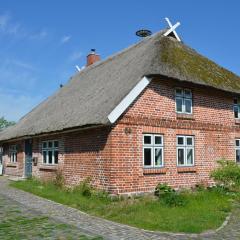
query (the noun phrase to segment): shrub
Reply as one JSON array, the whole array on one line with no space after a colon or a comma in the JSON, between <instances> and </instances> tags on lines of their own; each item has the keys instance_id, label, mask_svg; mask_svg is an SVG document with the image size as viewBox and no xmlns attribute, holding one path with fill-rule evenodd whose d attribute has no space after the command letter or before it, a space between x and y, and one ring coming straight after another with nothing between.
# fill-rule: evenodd
<instances>
[{"instance_id":1,"label":"shrub","mask_svg":"<svg viewBox=\"0 0 240 240\"><path fill-rule=\"evenodd\" d=\"M54 185L59 188L63 188L65 184L65 181L63 173L61 169L57 169L57 171L55 173L55 179L53 181Z\"/></svg>"},{"instance_id":2,"label":"shrub","mask_svg":"<svg viewBox=\"0 0 240 240\"><path fill-rule=\"evenodd\" d=\"M166 184L158 184L155 189L155 195L158 196L161 202L162 203L167 206L170 207L184 206L186 203L186 199L184 194L176 192L175 190Z\"/></svg>"},{"instance_id":3,"label":"shrub","mask_svg":"<svg viewBox=\"0 0 240 240\"><path fill-rule=\"evenodd\" d=\"M165 183L163 184L160 183L156 186L154 194L159 197L160 197L166 194L170 193L175 192L175 190Z\"/></svg>"},{"instance_id":4,"label":"shrub","mask_svg":"<svg viewBox=\"0 0 240 240\"><path fill-rule=\"evenodd\" d=\"M82 181L79 185L74 188L74 191L78 191L84 196L89 197L93 194L94 190L92 186L91 185L91 179L92 178L88 177Z\"/></svg>"},{"instance_id":5,"label":"shrub","mask_svg":"<svg viewBox=\"0 0 240 240\"><path fill-rule=\"evenodd\" d=\"M239 189L240 185L240 168L238 164L232 161L222 160L218 161L218 162L220 166L216 169L211 172L211 177L219 184L224 186L224 188L229 188L227 189L234 190Z\"/></svg>"}]
</instances>

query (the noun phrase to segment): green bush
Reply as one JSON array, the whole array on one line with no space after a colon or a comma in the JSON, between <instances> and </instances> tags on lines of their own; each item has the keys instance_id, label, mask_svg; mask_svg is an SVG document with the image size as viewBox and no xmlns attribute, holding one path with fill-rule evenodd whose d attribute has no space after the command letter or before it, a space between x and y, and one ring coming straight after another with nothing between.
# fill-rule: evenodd
<instances>
[{"instance_id":1,"label":"green bush","mask_svg":"<svg viewBox=\"0 0 240 240\"><path fill-rule=\"evenodd\" d=\"M179 192L177 192L172 188L166 184L165 183L163 184L158 184L155 189L155 195L159 197L160 202L169 207L172 207L183 206L186 204L186 200L185 195Z\"/></svg>"},{"instance_id":2,"label":"green bush","mask_svg":"<svg viewBox=\"0 0 240 240\"><path fill-rule=\"evenodd\" d=\"M175 192L175 190L165 183L161 184L163 183L160 183L156 186L154 194L159 197L160 197L166 194L170 193Z\"/></svg>"},{"instance_id":3,"label":"green bush","mask_svg":"<svg viewBox=\"0 0 240 240\"><path fill-rule=\"evenodd\" d=\"M73 191L77 192L78 191L84 196L88 197L92 196L92 195L94 191L93 187L91 185L91 179L92 178L88 177L87 178L83 180L80 184L73 189Z\"/></svg>"},{"instance_id":4,"label":"green bush","mask_svg":"<svg viewBox=\"0 0 240 240\"><path fill-rule=\"evenodd\" d=\"M229 188L227 189L234 190L239 189L240 185L240 168L238 164L232 161L222 160L218 161L218 162L220 166L216 169L211 172L211 176L217 184L223 185L224 187L225 188Z\"/></svg>"}]
</instances>

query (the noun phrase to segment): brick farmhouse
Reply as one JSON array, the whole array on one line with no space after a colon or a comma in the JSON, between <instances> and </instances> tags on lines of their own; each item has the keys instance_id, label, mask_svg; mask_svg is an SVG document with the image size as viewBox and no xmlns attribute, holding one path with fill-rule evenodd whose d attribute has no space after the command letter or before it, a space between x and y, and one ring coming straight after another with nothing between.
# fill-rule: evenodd
<instances>
[{"instance_id":1,"label":"brick farmhouse","mask_svg":"<svg viewBox=\"0 0 240 240\"><path fill-rule=\"evenodd\" d=\"M91 176L92 184L113 194L136 193L153 191L157 183L167 183L175 188L190 187L199 183L212 184L209 174L217 165L217 160L224 158L233 161L240 162L240 78L233 73L223 68L172 37L165 37L161 31L114 55L103 61L99 60L99 56L94 51L88 55L88 66L70 79L68 83L22 118L16 125L8 128L0 133L0 145L3 149L2 156L4 167L4 174L23 177L34 176L43 179L53 178L57 170L62 171L67 185L75 185L86 178Z\"/></svg>"}]
</instances>

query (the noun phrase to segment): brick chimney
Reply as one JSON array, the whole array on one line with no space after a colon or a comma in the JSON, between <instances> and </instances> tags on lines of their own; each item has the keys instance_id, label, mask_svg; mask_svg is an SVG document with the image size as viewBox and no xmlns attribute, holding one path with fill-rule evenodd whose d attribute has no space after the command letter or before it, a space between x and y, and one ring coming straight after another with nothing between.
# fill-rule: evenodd
<instances>
[{"instance_id":1,"label":"brick chimney","mask_svg":"<svg viewBox=\"0 0 240 240\"><path fill-rule=\"evenodd\" d=\"M100 60L100 55L96 54L96 53L95 49L91 49L91 51L87 56L87 66L88 66L95 63L96 62Z\"/></svg>"}]
</instances>

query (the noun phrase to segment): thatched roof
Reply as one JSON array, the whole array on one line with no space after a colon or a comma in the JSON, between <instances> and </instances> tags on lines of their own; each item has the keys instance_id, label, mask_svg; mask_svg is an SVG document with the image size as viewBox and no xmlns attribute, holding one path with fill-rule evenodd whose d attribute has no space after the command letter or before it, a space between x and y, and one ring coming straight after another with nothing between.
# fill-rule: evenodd
<instances>
[{"instance_id":1,"label":"thatched roof","mask_svg":"<svg viewBox=\"0 0 240 240\"><path fill-rule=\"evenodd\" d=\"M0 133L0 141L26 136L30 136L45 133L59 131L67 129L89 125L105 125L110 123L107 117L116 106L144 76L155 75L161 75L177 79L183 81L187 81L212 87L226 91L240 93L240 78L233 73L223 68L199 54L194 50L170 37L164 37L162 31L144 39L138 43L107 59L107 60L98 62L86 68L72 77L67 84L53 95L40 104L20 120L16 125L5 130Z\"/></svg>"}]
</instances>

